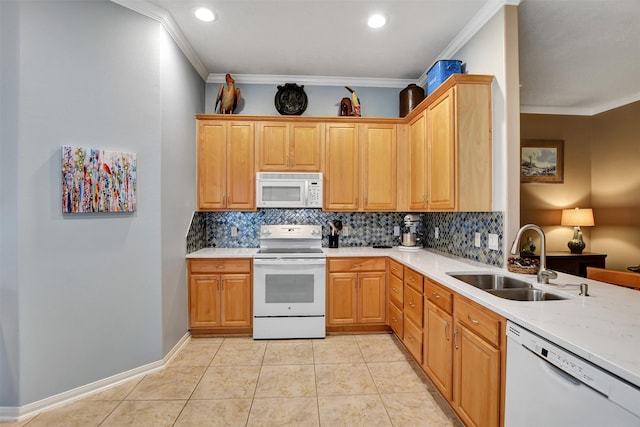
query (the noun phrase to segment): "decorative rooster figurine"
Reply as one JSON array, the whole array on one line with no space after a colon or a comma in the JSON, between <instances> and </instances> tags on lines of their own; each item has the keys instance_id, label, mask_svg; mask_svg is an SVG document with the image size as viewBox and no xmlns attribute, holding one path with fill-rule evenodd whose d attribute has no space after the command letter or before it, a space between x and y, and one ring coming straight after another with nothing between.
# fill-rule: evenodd
<instances>
[{"instance_id":1,"label":"decorative rooster figurine","mask_svg":"<svg viewBox=\"0 0 640 427\"><path fill-rule=\"evenodd\" d=\"M227 85L226 89L223 84L221 84L217 95L214 110L215 112L218 108L218 103L220 103L220 108L219 113L224 114L232 114L236 108L240 99L240 89L235 89L234 80L228 72L225 77Z\"/></svg>"},{"instance_id":2,"label":"decorative rooster figurine","mask_svg":"<svg viewBox=\"0 0 640 427\"><path fill-rule=\"evenodd\" d=\"M348 86L344 86L351 94L351 102L353 110L353 116L361 116L360 109L361 109L360 105L360 101L356 93L353 89Z\"/></svg>"}]
</instances>

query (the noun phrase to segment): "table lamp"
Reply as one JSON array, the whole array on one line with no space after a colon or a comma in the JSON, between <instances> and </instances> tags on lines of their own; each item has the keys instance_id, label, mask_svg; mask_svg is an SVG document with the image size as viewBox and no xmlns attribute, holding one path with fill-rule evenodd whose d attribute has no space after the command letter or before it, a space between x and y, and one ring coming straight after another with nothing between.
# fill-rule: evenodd
<instances>
[{"instance_id":1,"label":"table lamp","mask_svg":"<svg viewBox=\"0 0 640 427\"><path fill-rule=\"evenodd\" d=\"M592 208L584 209L574 208L576 209L563 209L562 213L561 222L561 226L574 226L574 232L573 239L568 242L568 246L572 254L581 254L585 247L586 246L583 240L583 235L580 226L595 226Z\"/></svg>"}]
</instances>

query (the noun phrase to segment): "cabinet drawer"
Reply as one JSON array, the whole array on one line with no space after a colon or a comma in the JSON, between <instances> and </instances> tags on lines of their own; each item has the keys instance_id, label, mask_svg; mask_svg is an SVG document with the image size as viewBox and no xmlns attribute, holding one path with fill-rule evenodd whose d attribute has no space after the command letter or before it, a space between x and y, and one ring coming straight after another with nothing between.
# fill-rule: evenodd
<instances>
[{"instance_id":1,"label":"cabinet drawer","mask_svg":"<svg viewBox=\"0 0 640 427\"><path fill-rule=\"evenodd\" d=\"M417 326L421 328L423 323L423 313L424 305L423 298L422 294L418 292L410 286L405 286L404 293L404 311L405 317L410 318Z\"/></svg>"},{"instance_id":2,"label":"cabinet drawer","mask_svg":"<svg viewBox=\"0 0 640 427\"><path fill-rule=\"evenodd\" d=\"M453 303L453 293L446 288L437 284L429 279L425 278L424 280L425 292L425 296L428 300L432 301L435 305L449 314L452 314Z\"/></svg>"},{"instance_id":3,"label":"cabinet drawer","mask_svg":"<svg viewBox=\"0 0 640 427\"><path fill-rule=\"evenodd\" d=\"M398 308L392 303L389 306L389 325L400 339L404 338L403 337L403 316L402 311Z\"/></svg>"},{"instance_id":4,"label":"cabinet drawer","mask_svg":"<svg viewBox=\"0 0 640 427\"><path fill-rule=\"evenodd\" d=\"M358 258L351 257L347 258L328 258L329 270L331 272L347 272L370 271L386 271L386 258L384 257Z\"/></svg>"},{"instance_id":5,"label":"cabinet drawer","mask_svg":"<svg viewBox=\"0 0 640 427\"><path fill-rule=\"evenodd\" d=\"M402 264L394 260L390 259L389 262L389 270L390 274L395 276L397 277L401 280L403 280L403 272L404 268Z\"/></svg>"},{"instance_id":6,"label":"cabinet drawer","mask_svg":"<svg viewBox=\"0 0 640 427\"><path fill-rule=\"evenodd\" d=\"M404 299L403 294L404 294L403 290L404 286L403 281L399 278L393 275L389 275L389 297L390 301L400 308L403 308L403 303Z\"/></svg>"},{"instance_id":7,"label":"cabinet drawer","mask_svg":"<svg viewBox=\"0 0 640 427\"><path fill-rule=\"evenodd\" d=\"M412 287L419 292L423 294L423 277L421 274L414 271L404 266L404 283Z\"/></svg>"},{"instance_id":8,"label":"cabinet drawer","mask_svg":"<svg viewBox=\"0 0 640 427\"><path fill-rule=\"evenodd\" d=\"M191 259L189 261L189 269L191 274L206 273L250 273L251 271L252 259L234 258L229 258L225 259L197 259L199 260Z\"/></svg>"},{"instance_id":9,"label":"cabinet drawer","mask_svg":"<svg viewBox=\"0 0 640 427\"><path fill-rule=\"evenodd\" d=\"M420 364L422 363L423 339L423 333L420 327L419 329L411 320L405 319L404 326L404 334L403 341L405 345L409 351L416 361Z\"/></svg>"},{"instance_id":10,"label":"cabinet drawer","mask_svg":"<svg viewBox=\"0 0 640 427\"><path fill-rule=\"evenodd\" d=\"M455 316L458 321L462 323L475 333L490 343L496 346L500 346L500 332L503 319L496 314L476 305L470 301L456 295L455 304Z\"/></svg>"}]
</instances>

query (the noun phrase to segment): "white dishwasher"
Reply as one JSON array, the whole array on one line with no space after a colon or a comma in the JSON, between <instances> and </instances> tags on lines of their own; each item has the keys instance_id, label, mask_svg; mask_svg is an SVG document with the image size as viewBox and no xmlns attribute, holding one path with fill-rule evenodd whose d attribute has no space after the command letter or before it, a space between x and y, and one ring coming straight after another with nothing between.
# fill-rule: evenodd
<instances>
[{"instance_id":1,"label":"white dishwasher","mask_svg":"<svg viewBox=\"0 0 640 427\"><path fill-rule=\"evenodd\" d=\"M507 330L506 394L505 399L505 427L543 426L548 427L555 426L567 427L640 426L640 389L508 320Z\"/></svg>"}]
</instances>

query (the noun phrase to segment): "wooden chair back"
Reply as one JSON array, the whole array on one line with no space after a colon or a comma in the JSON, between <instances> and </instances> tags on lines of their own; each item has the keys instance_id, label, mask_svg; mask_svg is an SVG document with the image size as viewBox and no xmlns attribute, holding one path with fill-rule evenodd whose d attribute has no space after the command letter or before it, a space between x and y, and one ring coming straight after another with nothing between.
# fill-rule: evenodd
<instances>
[{"instance_id":1,"label":"wooden chair back","mask_svg":"<svg viewBox=\"0 0 640 427\"><path fill-rule=\"evenodd\" d=\"M587 267L587 278L612 284L626 287L638 290L640 290L640 273L626 272L625 271L609 270L593 267Z\"/></svg>"}]
</instances>

